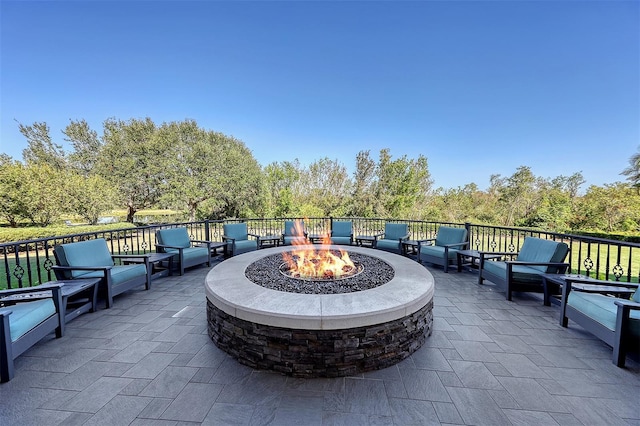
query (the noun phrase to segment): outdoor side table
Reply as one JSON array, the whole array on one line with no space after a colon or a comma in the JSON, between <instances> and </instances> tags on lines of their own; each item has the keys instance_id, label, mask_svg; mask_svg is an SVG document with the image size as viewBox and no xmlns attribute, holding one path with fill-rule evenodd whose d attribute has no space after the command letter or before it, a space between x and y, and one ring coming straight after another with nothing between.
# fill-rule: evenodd
<instances>
[{"instance_id":1,"label":"outdoor side table","mask_svg":"<svg viewBox=\"0 0 640 426\"><path fill-rule=\"evenodd\" d=\"M61 324L62 333L64 334L65 324L82 314L88 312L95 312L97 308L97 301L98 285L101 281L101 278L89 278L85 279L61 280L53 282L63 284L61 288L62 304L60 308L62 318L64 318L63 324ZM28 299L37 299L51 297L51 290L46 291L15 295L2 298L3 303L14 301L24 301ZM47 282L40 285L50 284L51 282ZM79 295L83 297L75 298Z\"/></svg>"},{"instance_id":2,"label":"outdoor side table","mask_svg":"<svg viewBox=\"0 0 640 426\"><path fill-rule=\"evenodd\" d=\"M259 242L260 240L260 243L259 248L272 247L274 247L279 246L282 238L280 235L269 235L267 236L261 236Z\"/></svg>"},{"instance_id":3,"label":"outdoor side table","mask_svg":"<svg viewBox=\"0 0 640 426\"><path fill-rule=\"evenodd\" d=\"M328 235L326 234L310 234L309 233L308 238L311 243L321 243L323 239L324 238Z\"/></svg>"},{"instance_id":4,"label":"outdoor side table","mask_svg":"<svg viewBox=\"0 0 640 426\"><path fill-rule=\"evenodd\" d=\"M479 269L480 252L477 250L458 250L457 253L457 271L461 272L463 266L466 266L470 269ZM496 254L485 253L484 256L485 259L498 259L502 257L502 255ZM466 263L464 261L468 259Z\"/></svg>"},{"instance_id":5,"label":"outdoor side table","mask_svg":"<svg viewBox=\"0 0 640 426\"><path fill-rule=\"evenodd\" d=\"M176 253L149 253L143 256L133 257L124 257L120 258L122 264L145 264L145 257L148 259L151 271L148 271L150 281L154 279L169 275L172 275L173 258ZM167 267L162 267L162 262L167 261Z\"/></svg>"},{"instance_id":6,"label":"outdoor side table","mask_svg":"<svg viewBox=\"0 0 640 426\"><path fill-rule=\"evenodd\" d=\"M374 236L370 236L363 235L355 237L355 241L357 246L369 247L373 247L375 240L376 242L376 237Z\"/></svg>"},{"instance_id":7,"label":"outdoor side table","mask_svg":"<svg viewBox=\"0 0 640 426\"><path fill-rule=\"evenodd\" d=\"M416 240L403 240L401 244L402 244L402 253L405 255L412 254L416 255L419 253L419 249L421 242L422 241Z\"/></svg>"},{"instance_id":8,"label":"outdoor side table","mask_svg":"<svg viewBox=\"0 0 640 426\"><path fill-rule=\"evenodd\" d=\"M572 284L572 288L583 291L587 291L592 290L596 292L601 292L605 291L610 294L617 297L630 296L635 292L635 288L616 286L614 281L609 285L602 285L602 280L596 280L590 277L584 275L574 274L552 274L542 274L543 287L544 293L544 305L549 307L551 303L557 305L561 305L561 300L562 288L568 279L580 279L582 282ZM556 292L551 295L551 286L555 287ZM593 280L593 285L588 282Z\"/></svg>"}]
</instances>

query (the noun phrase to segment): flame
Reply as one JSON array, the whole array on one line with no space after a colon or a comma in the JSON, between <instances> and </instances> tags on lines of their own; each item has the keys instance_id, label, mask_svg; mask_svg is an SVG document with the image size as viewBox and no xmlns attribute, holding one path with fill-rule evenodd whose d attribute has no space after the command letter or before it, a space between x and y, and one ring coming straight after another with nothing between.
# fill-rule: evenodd
<instances>
[{"instance_id":1,"label":"flame","mask_svg":"<svg viewBox=\"0 0 640 426\"><path fill-rule=\"evenodd\" d=\"M345 250L339 249L340 256L335 254L328 249L331 244L330 234L325 234L319 247L309 242L305 238L293 239L294 250L287 252L283 252L283 259L289 268L289 272L293 277L327 279L338 278L352 273L357 269ZM294 225L294 236L304 236L303 222L297 220Z\"/></svg>"}]
</instances>

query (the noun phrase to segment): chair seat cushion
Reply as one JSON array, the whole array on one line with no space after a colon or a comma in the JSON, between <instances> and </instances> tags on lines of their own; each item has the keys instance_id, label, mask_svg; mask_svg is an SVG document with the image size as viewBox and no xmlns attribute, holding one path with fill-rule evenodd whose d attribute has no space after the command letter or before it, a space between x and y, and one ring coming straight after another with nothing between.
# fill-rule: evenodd
<instances>
[{"instance_id":1,"label":"chair seat cushion","mask_svg":"<svg viewBox=\"0 0 640 426\"><path fill-rule=\"evenodd\" d=\"M420 250L421 255L437 257L444 259L445 248L440 246L421 245ZM454 260L457 258L457 254L458 250L449 248L448 255L448 260Z\"/></svg>"},{"instance_id":2,"label":"chair seat cushion","mask_svg":"<svg viewBox=\"0 0 640 426\"><path fill-rule=\"evenodd\" d=\"M12 312L9 316L10 331L12 343L42 322L51 316L56 314L55 305L52 298L48 298L29 302L19 303L10 307Z\"/></svg>"},{"instance_id":3,"label":"chair seat cushion","mask_svg":"<svg viewBox=\"0 0 640 426\"><path fill-rule=\"evenodd\" d=\"M203 259L202 262L207 262L208 256L208 252L206 247L190 247L183 249L183 258L185 261L185 263L192 263L191 261L198 259ZM168 253L174 253L177 255L173 258L178 261L177 256L179 253L179 249L166 249L165 251Z\"/></svg>"},{"instance_id":4,"label":"chair seat cushion","mask_svg":"<svg viewBox=\"0 0 640 426\"><path fill-rule=\"evenodd\" d=\"M343 245L347 245L351 244L351 237L347 236L348 237L342 237L334 236L336 237L331 237L331 242L332 244Z\"/></svg>"},{"instance_id":5,"label":"chair seat cushion","mask_svg":"<svg viewBox=\"0 0 640 426\"><path fill-rule=\"evenodd\" d=\"M236 240L235 243L235 250L234 254L238 254L247 252L255 250L257 250L258 246L257 240Z\"/></svg>"},{"instance_id":6,"label":"chair seat cushion","mask_svg":"<svg viewBox=\"0 0 640 426\"><path fill-rule=\"evenodd\" d=\"M285 236L284 235L283 240L284 245L290 245L294 244L294 242L298 244L304 244L308 241L305 237L299 236Z\"/></svg>"},{"instance_id":7,"label":"chair seat cushion","mask_svg":"<svg viewBox=\"0 0 640 426\"><path fill-rule=\"evenodd\" d=\"M390 251L394 251L399 252L401 248L400 249L400 244L399 240L379 239L376 243L376 248L379 249Z\"/></svg>"},{"instance_id":8,"label":"chair seat cushion","mask_svg":"<svg viewBox=\"0 0 640 426\"><path fill-rule=\"evenodd\" d=\"M120 265L112 267L111 270L112 285L117 286L117 285L138 277L143 277L147 275L146 266L142 264L135 264L131 265ZM93 271L77 276L80 278L102 278L104 275L102 271Z\"/></svg>"},{"instance_id":9,"label":"chair seat cushion","mask_svg":"<svg viewBox=\"0 0 640 426\"><path fill-rule=\"evenodd\" d=\"M615 331L617 312L617 305L615 305L616 298L594 293L586 293L578 291L571 291L567 300L567 304L601 324L610 330ZM629 328L632 335L636 336L640 336L640 311L635 310L631 310L630 315L630 321Z\"/></svg>"},{"instance_id":10,"label":"chair seat cushion","mask_svg":"<svg viewBox=\"0 0 640 426\"><path fill-rule=\"evenodd\" d=\"M543 272L528 266L520 265L513 265L513 276L514 280L521 282L542 283L541 275ZM494 261L486 260L483 265L483 270L497 276L504 277L505 281L507 279L506 272L506 263L502 261Z\"/></svg>"}]
</instances>

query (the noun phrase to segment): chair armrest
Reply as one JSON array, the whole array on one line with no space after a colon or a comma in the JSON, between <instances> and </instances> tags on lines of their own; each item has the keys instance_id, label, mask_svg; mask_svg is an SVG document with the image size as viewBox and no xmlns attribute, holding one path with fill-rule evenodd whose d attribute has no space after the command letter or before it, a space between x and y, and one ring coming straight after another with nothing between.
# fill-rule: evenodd
<instances>
[{"instance_id":1,"label":"chair armrest","mask_svg":"<svg viewBox=\"0 0 640 426\"><path fill-rule=\"evenodd\" d=\"M98 271L107 271L113 268L113 265L103 266L92 267L86 266L60 266L56 265L51 267L53 269L70 271L75 270Z\"/></svg>"},{"instance_id":2,"label":"chair armrest","mask_svg":"<svg viewBox=\"0 0 640 426\"><path fill-rule=\"evenodd\" d=\"M446 244L441 247L443 247L454 248L460 246L464 247L468 246L469 242L464 242L462 243L458 243Z\"/></svg>"},{"instance_id":3,"label":"chair armrest","mask_svg":"<svg viewBox=\"0 0 640 426\"><path fill-rule=\"evenodd\" d=\"M574 278L568 277L564 279L567 282L582 284L590 285L605 286L610 286L630 288L636 288L640 287L640 283L621 282L615 281L603 280L588 278Z\"/></svg>"},{"instance_id":4,"label":"chair armrest","mask_svg":"<svg viewBox=\"0 0 640 426\"><path fill-rule=\"evenodd\" d=\"M208 245L212 243L213 243L213 241L203 240L191 240L192 243L195 243Z\"/></svg>"},{"instance_id":5,"label":"chair armrest","mask_svg":"<svg viewBox=\"0 0 640 426\"><path fill-rule=\"evenodd\" d=\"M640 303L639 303L624 299L620 299L613 302L618 306L620 306L627 307L632 310L640 310Z\"/></svg>"},{"instance_id":6,"label":"chair armrest","mask_svg":"<svg viewBox=\"0 0 640 426\"><path fill-rule=\"evenodd\" d=\"M246 234L249 236L251 236L259 240L260 238L260 236L256 234L250 233Z\"/></svg>"},{"instance_id":7,"label":"chair armrest","mask_svg":"<svg viewBox=\"0 0 640 426\"><path fill-rule=\"evenodd\" d=\"M111 257L115 259L128 258L140 258L140 259L144 258L148 258L149 255L147 254L133 255L118 255L112 254Z\"/></svg>"},{"instance_id":8,"label":"chair armrest","mask_svg":"<svg viewBox=\"0 0 640 426\"><path fill-rule=\"evenodd\" d=\"M535 262L521 261L517 261L513 260L515 261L506 261L504 262L510 264L514 265L531 266L549 266L567 267L571 266L567 263L559 262Z\"/></svg>"},{"instance_id":9,"label":"chair armrest","mask_svg":"<svg viewBox=\"0 0 640 426\"><path fill-rule=\"evenodd\" d=\"M20 288L16 289L10 289L0 290L0 302L2 299L2 297L10 296L20 294L24 294L40 292L50 290L57 288L61 288L64 284L59 282L52 282L50 283L42 284L37 286Z\"/></svg>"},{"instance_id":10,"label":"chair armrest","mask_svg":"<svg viewBox=\"0 0 640 426\"><path fill-rule=\"evenodd\" d=\"M222 235L222 239L225 241L228 241L235 242L235 238L229 237L225 235Z\"/></svg>"},{"instance_id":11,"label":"chair armrest","mask_svg":"<svg viewBox=\"0 0 640 426\"><path fill-rule=\"evenodd\" d=\"M481 256L486 254L491 255L510 256L516 256L519 254L516 252L505 252L487 251L479 251L479 253Z\"/></svg>"},{"instance_id":12,"label":"chair armrest","mask_svg":"<svg viewBox=\"0 0 640 426\"><path fill-rule=\"evenodd\" d=\"M182 250L185 248L183 247L173 246L169 245L161 244L155 244L156 247L167 248Z\"/></svg>"}]
</instances>

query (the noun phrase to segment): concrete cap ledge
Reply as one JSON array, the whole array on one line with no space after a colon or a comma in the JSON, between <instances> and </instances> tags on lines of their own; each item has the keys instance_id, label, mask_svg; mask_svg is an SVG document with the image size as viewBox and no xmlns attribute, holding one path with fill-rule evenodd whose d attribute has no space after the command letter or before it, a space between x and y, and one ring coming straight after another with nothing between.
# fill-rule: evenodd
<instances>
[{"instance_id":1,"label":"concrete cap ledge","mask_svg":"<svg viewBox=\"0 0 640 426\"><path fill-rule=\"evenodd\" d=\"M205 281L206 298L217 308L234 317L255 323L284 328L318 330L345 329L375 325L403 318L418 311L433 299L434 287L434 279L430 272L421 265L406 257L378 250L353 246L330 246L335 249L342 249L382 259L394 268L394 277L390 282L375 288L359 292L325 295L298 294L267 289L247 279L244 272L249 265L259 259L277 253L293 250L293 246L283 246L255 251L232 257L215 266L207 275Z\"/></svg>"}]
</instances>

